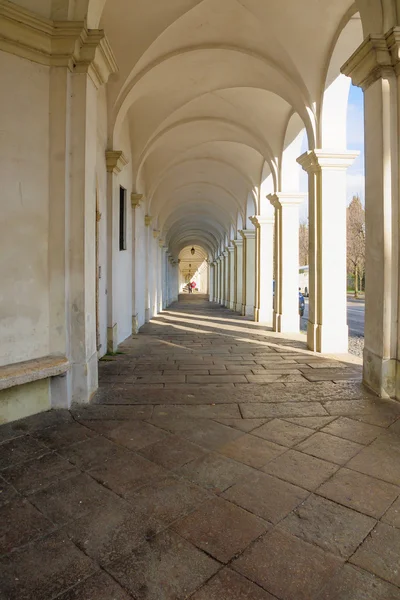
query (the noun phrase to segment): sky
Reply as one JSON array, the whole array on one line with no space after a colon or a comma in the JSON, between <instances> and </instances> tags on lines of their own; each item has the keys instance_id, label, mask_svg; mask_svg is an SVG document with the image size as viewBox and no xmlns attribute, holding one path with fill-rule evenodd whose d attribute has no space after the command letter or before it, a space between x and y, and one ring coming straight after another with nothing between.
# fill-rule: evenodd
<instances>
[{"instance_id":1,"label":"sky","mask_svg":"<svg viewBox=\"0 0 400 600\"><path fill-rule=\"evenodd\" d=\"M363 94L362 89L351 85L349 96L347 118L347 150L356 150L361 153L347 172L347 203L349 204L354 195L359 195L363 204L365 195L364 164L364 123ZM308 213L308 203L306 200L300 208L300 214L301 220L306 220ZM300 186L302 191L307 191L307 175L303 170L301 173L301 182ZM307 142L305 138L305 145L303 151L307 150Z\"/></svg>"}]
</instances>

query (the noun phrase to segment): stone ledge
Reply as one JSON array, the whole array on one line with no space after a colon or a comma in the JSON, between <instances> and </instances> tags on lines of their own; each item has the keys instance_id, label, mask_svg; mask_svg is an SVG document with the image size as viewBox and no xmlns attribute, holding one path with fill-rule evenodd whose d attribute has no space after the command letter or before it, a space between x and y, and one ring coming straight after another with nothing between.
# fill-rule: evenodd
<instances>
[{"instance_id":1,"label":"stone ledge","mask_svg":"<svg viewBox=\"0 0 400 600\"><path fill-rule=\"evenodd\" d=\"M66 357L50 355L43 357L0 367L0 390L1 390L43 379L63 374L69 369L69 363Z\"/></svg>"}]
</instances>

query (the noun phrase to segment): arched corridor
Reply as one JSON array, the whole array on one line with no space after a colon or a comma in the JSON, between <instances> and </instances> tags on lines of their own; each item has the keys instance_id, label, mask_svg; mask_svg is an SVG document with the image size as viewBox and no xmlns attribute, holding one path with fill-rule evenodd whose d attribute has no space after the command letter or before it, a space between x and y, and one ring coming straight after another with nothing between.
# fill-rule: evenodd
<instances>
[{"instance_id":1,"label":"arched corridor","mask_svg":"<svg viewBox=\"0 0 400 600\"><path fill-rule=\"evenodd\" d=\"M222 599L220 576L240 600L247 597L242 578L259 587L250 596L262 600L354 600L349 580L354 578L358 595L374 587L371 572L378 576L374 600L397 598L400 582L390 558L399 554L398 521L387 500L400 488L398 430L400 390L399 116L400 0L151 0L0 0L0 426L0 484L5 490L4 524L21 521L15 533L7 529L4 554L24 557L15 572L24 572L31 541L42 540L41 563L67 540L66 562L49 567L66 586L47 588L47 568L37 574L35 591L15 585L13 561L9 564L6 600L74 600L113 595L144 600ZM242 552L268 529L286 557L286 534L311 546L304 578L286 587L258 578L243 558L241 569L224 569L212 585L207 583L222 564L231 566L233 542L223 537L217 556L210 551L195 580L200 529L193 537L187 570L163 593L143 576L139 588L120 575L89 583L92 570L118 560L114 547L133 550L125 536L141 529L124 493L131 491L125 451L140 462L134 440L177 435L179 425L205 431L203 439L182 436L176 445L197 444L204 452L208 428L219 430L216 461L236 460L233 470L254 469L253 476L281 477L260 465L247 464L256 440L289 448L285 432L304 427L317 436L315 445L333 449L333 458L301 450L301 471L310 456L337 466L339 495L315 493L326 481L308 487L284 477L303 492L279 488L277 504L312 493L312 514L326 514L321 497L336 503L332 523L344 506L356 514L340 542L298 529L290 501L291 526L282 534L279 519L229 500L252 514L250 529L258 534L237 550ZM346 308L346 218L349 169L365 155L365 338L363 363L349 356ZM79 516L78 491L66 483L78 468L82 481L97 482L87 500L89 505L102 485L97 515L106 515L90 549L83 538L70 543ZM299 330L299 216L308 218L308 297L306 334ZM349 91L352 84L363 90L365 149L361 154L349 141ZM54 512L28 499L39 492L32 480L43 482L43 496L55 481L72 505ZM354 472L359 486L380 500L345 502L349 471ZM249 447L241 456L221 452L224 430L230 437L250 436ZM371 554L382 554L374 527L389 537L387 566L371 566ZM129 517L124 534L109 510L116 494ZM166 525L162 516L148 519L144 537L150 543ZM352 537L365 547L352 563ZM206 501L208 487L185 492ZM85 443L89 449L86 459L71 458ZM211 492L217 507L228 487ZM121 439L113 440L114 422L121 419ZM175 548L162 568L175 569ZM320 568L319 551L329 554L328 567ZM269 434L266 438L252 433L255 422ZM160 474L158 462L150 460L149 473ZM343 445L358 452L339 458ZM152 549L143 560L154 569ZM117 541L106 538L114 522ZM175 469L168 466L164 477L175 479ZM105 472L112 455L116 473ZM88 581L74 598L78 580ZM279 562L264 566L281 573ZM159 551L169 556L168 541ZM172 533L186 540L193 534ZM295 559L292 568L304 571Z\"/></svg>"}]
</instances>

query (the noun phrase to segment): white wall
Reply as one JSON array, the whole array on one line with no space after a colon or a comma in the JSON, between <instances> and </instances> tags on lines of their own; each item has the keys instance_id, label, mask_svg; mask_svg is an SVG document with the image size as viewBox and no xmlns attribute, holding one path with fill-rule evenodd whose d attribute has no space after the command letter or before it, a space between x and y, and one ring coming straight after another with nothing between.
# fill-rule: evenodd
<instances>
[{"instance_id":1,"label":"white wall","mask_svg":"<svg viewBox=\"0 0 400 600\"><path fill-rule=\"evenodd\" d=\"M0 366L46 355L49 351L48 240L49 194L49 68L0 52L0 179L1 183L0 224Z\"/></svg>"}]
</instances>

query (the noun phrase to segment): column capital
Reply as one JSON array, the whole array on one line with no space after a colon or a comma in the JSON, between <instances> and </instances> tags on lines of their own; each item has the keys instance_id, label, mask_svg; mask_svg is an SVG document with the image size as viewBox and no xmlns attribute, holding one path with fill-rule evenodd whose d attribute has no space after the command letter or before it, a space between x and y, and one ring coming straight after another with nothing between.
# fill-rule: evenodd
<instances>
[{"instance_id":1,"label":"column capital","mask_svg":"<svg viewBox=\"0 0 400 600\"><path fill-rule=\"evenodd\" d=\"M238 247L242 247L243 245L243 239L242 238L238 239L232 240L233 245L237 248Z\"/></svg>"},{"instance_id":2,"label":"column capital","mask_svg":"<svg viewBox=\"0 0 400 600\"><path fill-rule=\"evenodd\" d=\"M136 208L140 206L140 203L143 198L143 196L142 194L132 193L131 196L131 202L132 208Z\"/></svg>"},{"instance_id":3,"label":"column capital","mask_svg":"<svg viewBox=\"0 0 400 600\"><path fill-rule=\"evenodd\" d=\"M251 222L254 224L256 229L260 228L264 225L273 225L275 220L273 215L269 216L255 215L251 217L250 218Z\"/></svg>"},{"instance_id":4,"label":"column capital","mask_svg":"<svg viewBox=\"0 0 400 600\"><path fill-rule=\"evenodd\" d=\"M256 234L256 231L251 229L242 229L244 230L239 230L239 234L241 235L243 239L254 239Z\"/></svg>"},{"instance_id":5,"label":"column capital","mask_svg":"<svg viewBox=\"0 0 400 600\"><path fill-rule=\"evenodd\" d=\"M350 167L358 156L360 152L356 151L338 150L340 151L330 150L317 149L305 152L296 160L307 173L314 173L322 170L322 169L345 170Z\"/></svg>"},{"instance_id":6,"label":"column capital","mask_svg":"<svg viewBox=\"0 0 400 600\"><path fill-rule=\"evenodd\" d=\"M385 34L373 34L368 36L341 68L341 72L345 75L351 77L353 85L360 87L365 90L381 77L387 77L393 75L394 73L399 74L400 55L400 27L394 27Z\"/></svg>"},{"instance_id":7,"label":"column capital","mask_svg":"<svg viewBox=\"0 0 400 600\"><path fill-rule=\"evenodd\" d=\"M227 250L229 253L233 253L235 248L234 247L232 244L231 246L229 246L228 245Z\"/></svg>"},{"instance_id":8,"label":"column capital","mask_svg":"<svg viewBox=\"0 0 400 600\"><path fill-rule=\"evenodd\" d=\"M108 150L105 152L106 160L106 167L108 172L116 174L120 173L124 167L128 164L128 160L122 151Z\"/></svg>"},{"instance_id":9,"label":"column capital","mask_svg":"<svg viewBox=\"0 0 400 600\"><path fill-rule=\"evenodd\" d=\"M153 217L149 215L145 215L145 216L144 220L145 224L146 227L150 226L150 225L152 221Z\"/></svg>"},{"instance_id":10,"label":"column capital","mask_svg":"<svg viewBox=\"0 0 400 600\"><path fill-rule=\"evenodd\" d=\"M268 194L267 197L270 202L274 207L279 209L283 206L297 206L303 203L304 199L308 196L306 193L295 192L291 193L278 192L274 194Z\"/></svg>"},{"instance_id":11,"label":"column capital","mask_svg":"<svg viewBox=\"0 0 400 600\"><path fill-rule=\"evenodd\" d=\"M228 253L227 249L225 249L222 254L225 259L228 255Z\"/></svg>"},{"instance_id":12,"label":"column capital","mask_svg":"<svg viewBox=\"0 0 400 600\"><path fill-rule=\"evenodd\" d=\"M108 81L110 74L117 72L118 68L114 55L103 30L88 30L83 21L55 21L40 16L36 13L10 2L1 5L0 20L0 49L4 51L46 66L64 66L74 73L88 73L94 84L97 88Z\"/></svg>"},{"instance_id":13,"label":"column capital","mask_svg":"<svg viewBox=\"0 0 400 600\"><path fill-rule=\"evenodd\" d=\"M158 239L158 238L160 234L160 230L153 229L153 237L154 239Z\"/></svg>"}]
</instances>

